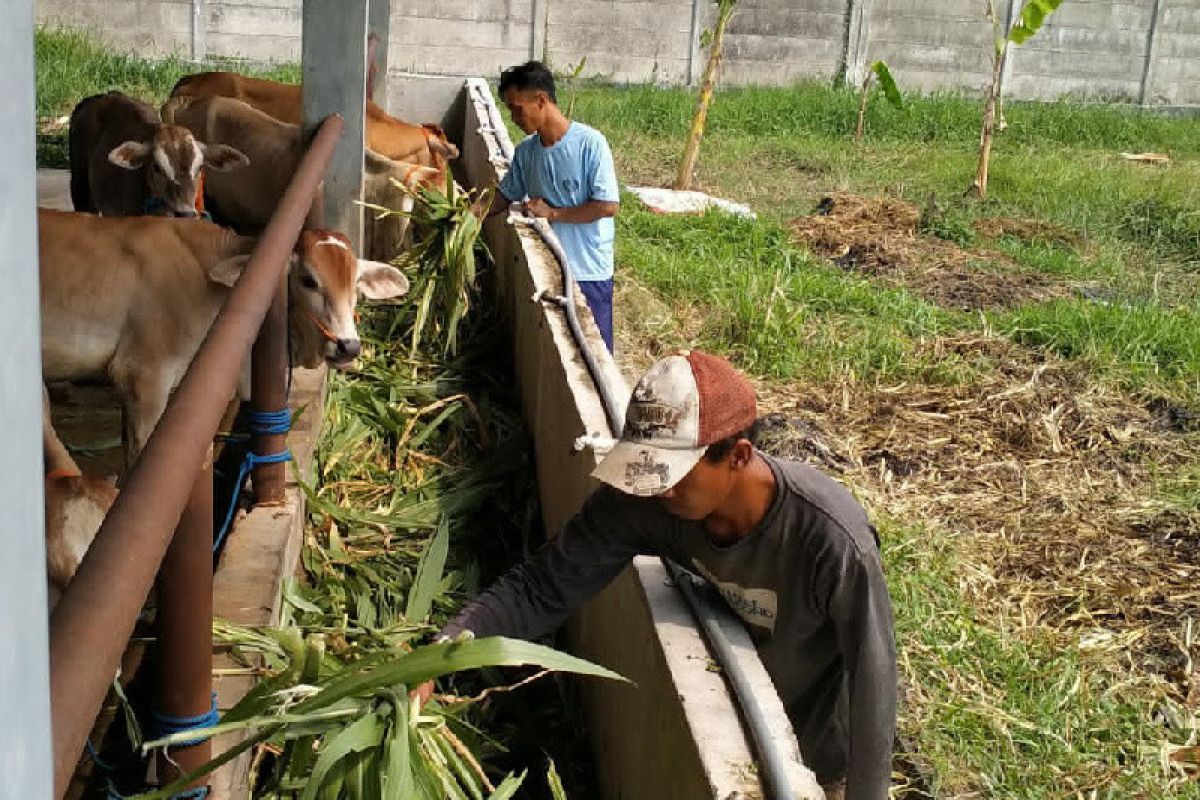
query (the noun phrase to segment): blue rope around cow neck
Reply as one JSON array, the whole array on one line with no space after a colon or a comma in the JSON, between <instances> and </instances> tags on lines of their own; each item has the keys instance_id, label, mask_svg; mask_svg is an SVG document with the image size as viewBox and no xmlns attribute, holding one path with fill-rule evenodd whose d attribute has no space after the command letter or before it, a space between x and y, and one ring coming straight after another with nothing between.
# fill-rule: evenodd
<instances>
[{"instance_id":1,"label":"blue rope around cow neck","mask_svg":"<svg viewBox=\"0 0 1200 800\"><path fill-rule=\"evenodd\" d=\"M290 449L286 448L276 453L259 455L248 449L239 468L237 479L234 484L229 506L223 522L214 539L213 552L219 551L230 530L242 486L253 468L259 465L284 462L292 460ZM249 411L248 416L251 435L287 434L291 426L291 414L288 408L273 412Z\"/></svg>"}]
</instances>

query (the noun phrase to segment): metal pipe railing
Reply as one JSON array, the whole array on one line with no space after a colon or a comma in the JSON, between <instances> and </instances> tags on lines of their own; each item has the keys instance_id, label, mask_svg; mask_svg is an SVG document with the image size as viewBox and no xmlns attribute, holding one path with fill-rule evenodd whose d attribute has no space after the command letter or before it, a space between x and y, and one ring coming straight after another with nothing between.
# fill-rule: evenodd
<instances>
[{"instance_id":1,"label":"metal pipe railing","mask_svg":"<svg viewBox=\"0 0 1200 800\"><path fill-rule=\"evenodd\" d=\"M50 675L56 797L64 793L95 716L113 680L120 658L206 458L228 397L232 396L242 366L280 284L281 277L345 122L336 114L321 125L238 282L210 330L134 467L69 587L50 618Z\"/></svg>"},{"instance_id":2,"label":"metal pipe railing","mask_svg":"<svg viewBox=\"0 0 1200 800\"><path fill-rule=\"evenodd\" d=\"M276 412L287 408L289 366L288 339L287 272L281 278L252 350L252 382L251 405L255 412ZM284 500L287 462L277 461L269 463L256 463L252 470L254 500L256 505L280 505ZM253 432L250 443L251 451L259 456L279 453L285 449L286 433L265 433Z\"/></svg>"},{"instance_id":3,"label":"metal pipe railing","mask_svg":"<svg viewBox=\"0 0 1200 800\"><path fill-rule=\"evenodd\" d=\"M210 447L158 574L157 645L154 662L157 674L154 712L176 718L198 717L210 711L212 686L212 659L213 572L212 566L213 508L213 479ZM157 773L160 783L167 784L211 759L211 742L206 739L194 745L172 747L170 753L160 750L157 760Z\"/></svg>"}]
</instances>

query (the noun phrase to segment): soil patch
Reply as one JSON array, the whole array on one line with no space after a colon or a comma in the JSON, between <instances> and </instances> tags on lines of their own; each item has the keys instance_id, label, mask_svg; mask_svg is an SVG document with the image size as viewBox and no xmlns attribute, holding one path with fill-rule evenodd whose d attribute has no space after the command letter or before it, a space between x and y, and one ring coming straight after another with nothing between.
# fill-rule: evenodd
<instances>
[{"instance_id":1,"label":"soil patch","mask_svg":"<svg viewBox=\"0 0 1200 800\"><path fill-rule=\"evenodd\" d=\"M1086 371L1070 362L1050 360L1001 338L960 336L930 342L931 355L986 359L1002 365L970 385L941 387L916 384L873 388L857 385L777 388L760 403L788 423L763 442L764 450L807 461L850 482L869 505L955 536L971 570L959 576L960 588L985 618L1000 614L1024 627L1038 626L1095 649L1101 641L1136 652L1138 664L1168 678L1184 700L1193 690L1181 667L1189 658L1200 664L1200 640L1182 644L1181 624L1189 617L1200 622L1200 513L1181 511L1156 498L1156 474L1168 474L1200 459L1200 433L1164 421L1171 413L1160 403L1144 403L1094 383Z\"/></svg>"},{"instance_id":2,"label":"soil patch","mask_svg":"<svg viewBox=\"0 0 1200 800\"><path fill-rule=\"evenodd\" d=\"M969 249L919 232L921 212L915 205L890 198L871 198L845 193L823 197L813 214L793 220L790 225L797 240L844 269L868 275L891 285L904 287L940 306L968 311L1002 309L1069 295L1069 287L1025 268L1004 254L979 248Z\"/></svg>"},{"instance_id":3,"label":"soil patch","mask_svg":"<svg viewBox=\"0 0 1200 800\"><path fill-rule=\"evenodd\" d=\"M1034 219L1020 219L1008 217L990 217L974 220L973 229L982 236L995 239L1004 236L1010 236L1028 241L1040 241L1056 245L1075 247L1082 244L1082 237L1074 231L1052 222Z\"/></svg>"}]
</instances>

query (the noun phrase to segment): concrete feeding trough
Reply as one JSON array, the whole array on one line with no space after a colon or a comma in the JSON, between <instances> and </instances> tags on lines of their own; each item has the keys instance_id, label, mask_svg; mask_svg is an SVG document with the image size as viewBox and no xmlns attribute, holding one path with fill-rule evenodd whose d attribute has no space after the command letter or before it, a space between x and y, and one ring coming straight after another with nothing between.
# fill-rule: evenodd
<instances>
[{"instance_id":1,"label":"concrete feeding trough","mask_svg":"<svg viewBox=\"0 0 1200 800\"><path fill-rule=\"evenodd\" d=\"M640 558L575 617L569 627L575 652L630 677L634 685L585 681L584 698L602 794L606 798L678 797L727 799L766 797L752 747L724 678L711 668L712 657L681 594L671 586L663 564L657 558ZM496 263L495 300L509 322L522 412L534 442L538 483L545 532L552 537L596 485L589 475L600 457L594 449L576 443L601 442L615 434L607 422L604 404L559 306L530 299L563 294L560 266L534 227L497 216L485 223L484 236ZM465 187L492 186L507 170L512 144L486 81L393 74L389 81L389 111L404 119L439 120L462 151L455 170ZM741 621L728 612L718 619L763 707L772 738L785 755L791 798L822 798L811 772L804 767L785 711ZM612 397L624 404L630 390L604 345L586 304L578 293L572 300L593 360Z\"/></svg>"}]
</instances>

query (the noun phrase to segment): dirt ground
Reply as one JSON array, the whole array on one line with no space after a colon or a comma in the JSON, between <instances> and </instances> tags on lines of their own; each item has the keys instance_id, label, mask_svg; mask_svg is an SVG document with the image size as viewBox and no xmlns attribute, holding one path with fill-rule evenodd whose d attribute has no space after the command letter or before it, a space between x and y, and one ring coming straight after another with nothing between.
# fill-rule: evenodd
<instances>
[{"instance_id":1,"label":"dirt ground","mask_svg":"<svg viewBox=\"0 0 1200 800\"><path fill-rule=\"evenodd\" d=\"M965 248L953 242L920 232L923 210L902 200L837 193L823 197L812 214L792 220L791 228L798 241L843 269L876 278L885 285L904 287L931 302L949 308L969 311L1008 308L1070 294L1070 285L1027 270L1002 253L979 247ZM986 238L1006 235L1071 242L1069 233L1045 222L1000 219L982 221L975 229Z\"/></svg>"}]
</instances>

